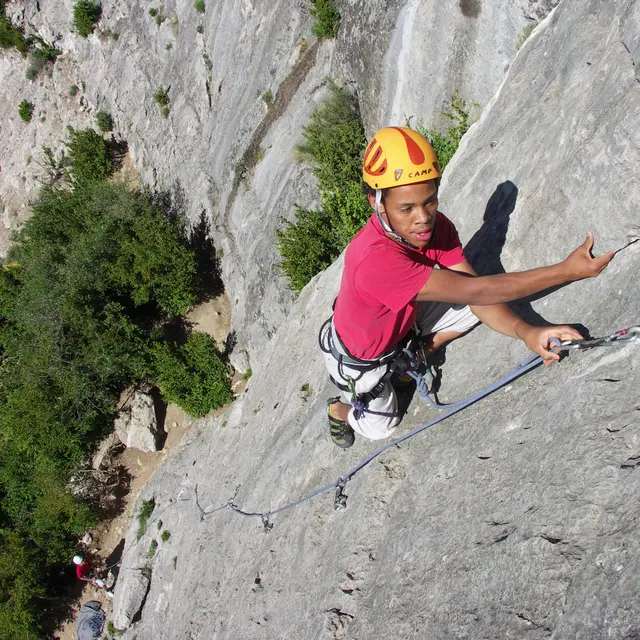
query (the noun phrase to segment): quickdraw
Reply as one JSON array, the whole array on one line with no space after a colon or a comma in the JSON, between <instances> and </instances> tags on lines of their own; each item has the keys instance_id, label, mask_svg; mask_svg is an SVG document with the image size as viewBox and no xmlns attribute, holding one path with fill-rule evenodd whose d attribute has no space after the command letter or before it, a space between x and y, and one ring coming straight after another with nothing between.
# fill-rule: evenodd
<instances>
[{"instance_id":1,"label":"quickdraw","mask_svg":"<svg viewBox=\"0 0 640 640\"><path fill-rule=\"evenodd\" d=\"M557 353L565 351L576 350L584 350L597 347L613 347L633 342L640 337L640 325L636 325L616 332L609 336L598 338L578 340L571 340L560 342L554 339L555 343L551 349Z\"/></svg>"}]
</instances>

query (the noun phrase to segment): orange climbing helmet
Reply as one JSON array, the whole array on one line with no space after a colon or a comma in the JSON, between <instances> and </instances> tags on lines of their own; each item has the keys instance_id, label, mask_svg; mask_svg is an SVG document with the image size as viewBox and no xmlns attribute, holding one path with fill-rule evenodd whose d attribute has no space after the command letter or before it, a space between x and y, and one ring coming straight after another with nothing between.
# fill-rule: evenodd
<instances>
[{"instance_id":1,"label":"orange climbing helmet","mask_svg":"<svg viewBox=\"0 0 640 640\"><path fill-rule=\"evenodd\" d=\"M441 176L440 166L433 147L423 135L409 128L392 126L383 128L377 131L365 151L363 165L363 181L373 189L380 190L392 187L416 183L438 178Z\"/></svg>"}]
</instances>

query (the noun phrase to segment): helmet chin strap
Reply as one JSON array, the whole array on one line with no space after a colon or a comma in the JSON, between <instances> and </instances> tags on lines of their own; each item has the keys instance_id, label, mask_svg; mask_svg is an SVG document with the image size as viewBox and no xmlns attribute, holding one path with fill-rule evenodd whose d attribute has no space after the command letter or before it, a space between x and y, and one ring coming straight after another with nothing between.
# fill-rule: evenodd
<instances>
[{"instance_id":1,"label":"helmet chin strap","mask_svg":"<svg viewBox=\"0 0 640 640\"><path fill-rule=\"evenodd\" d=\"M415 249L420 247L417 247L408 242L393 230L389 224L385 221L381 215L380 206L382 198L382 190L377 189L375 199L375 212L382 228L388 235L401 244Z\"/></svg>"}]
</instances>

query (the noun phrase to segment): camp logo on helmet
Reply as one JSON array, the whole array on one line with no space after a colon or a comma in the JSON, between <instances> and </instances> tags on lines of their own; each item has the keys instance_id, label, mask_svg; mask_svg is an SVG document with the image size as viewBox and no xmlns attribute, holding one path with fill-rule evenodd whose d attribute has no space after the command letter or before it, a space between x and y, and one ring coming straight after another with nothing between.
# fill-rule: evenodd
<instances>
[{"instance_id":1,"label":"camp logo on helmet","mask_svg":"<svg viewBox=\"0 0 640 640\"><path fill-rule=\"evenodd\" d=\"M409 173L408 176L411 179L418 177L429 175L434 170L430 168L428 169L422 169L424 170Z\"/></svg>"},{"instance_id":2,"label":"camp logo on helmet","mask_svg":"<svg viewBox=\"0 0 640 640\"><path fill-rule=\"evenodd\" d=\"M403 169L396 169L394 172L394 176L396 181L398 181L399 180L403 173Z\"/></svg>"}]
</instances>

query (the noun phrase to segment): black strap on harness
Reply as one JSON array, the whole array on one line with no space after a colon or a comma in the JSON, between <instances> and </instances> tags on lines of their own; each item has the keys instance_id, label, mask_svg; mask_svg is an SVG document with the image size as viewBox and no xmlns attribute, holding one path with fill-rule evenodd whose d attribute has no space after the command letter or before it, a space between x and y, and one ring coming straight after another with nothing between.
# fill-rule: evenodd
<instances>
[{"instance_id":1,"label":"black strap on harness","mask_svg":"<svg viewBox=\"0 0 640 640\"><path fill-rule=\"evenodd\" d=\"M399 360L405 347L410 341L412 337L411 332L393 351L386 353L374 360L363 360L351 355L339 336L332 323L333 315L323 323L320 329L318 338L320 349L324 352L332 355L337 360L339 377L348 384L339 383L334 377L330 375L331 382L341 390L352 394L351 404L356 411L356 420L363 412L390 417L397 417L399 413L376 412L368 409L368 403L380 396L389 380L397 367L392 366ZM373 388L367 392L355 395L355 383L367 372L386 365L388 366L388 370ZM344 365L358 372L356 377L344 373ZM334 337L338 342L341 349L337 348L334 342Z\"/></svg>"}]
</instances>

